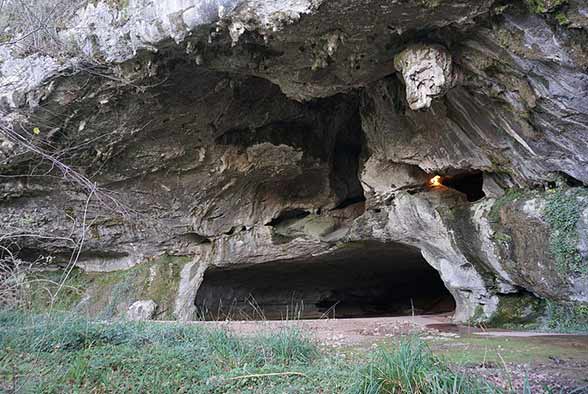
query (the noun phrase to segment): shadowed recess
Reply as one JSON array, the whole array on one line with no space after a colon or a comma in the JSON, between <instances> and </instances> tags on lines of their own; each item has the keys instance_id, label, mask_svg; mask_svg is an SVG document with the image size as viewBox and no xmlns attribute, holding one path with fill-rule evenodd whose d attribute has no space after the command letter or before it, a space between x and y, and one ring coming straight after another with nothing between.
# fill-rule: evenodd
<instances>
[{"instance_id":1,"label":"shadowed recess","mask_svg":"<svg viewBox=\"0 0 588 394\"><path fill-rule=\"evenodd\" d=\"M466 197L469 202L475 202L485 197L485 193L483 191L483 174L480 170L475 172L459 174L452 176L444 177L442 183L446 186L455 189L466 195Z\"/></svg>"},{"instance_id":2,"label":"shadowed recess","mask_svg":"<svg viewBox=\"0 0 588 394\"><path fill-rule=\"evenodd\" d=\"M332 253L303 260L283 260L254 265L224 268L212 268L207 271L195 301L200 319L213 320L256 320L305 319L333 317L344 318L412 315L451 312L455 307L454 300L442 282L437 271L426 262L418 249L397 243L353 242Z\"/></svg>"}]
</instances>

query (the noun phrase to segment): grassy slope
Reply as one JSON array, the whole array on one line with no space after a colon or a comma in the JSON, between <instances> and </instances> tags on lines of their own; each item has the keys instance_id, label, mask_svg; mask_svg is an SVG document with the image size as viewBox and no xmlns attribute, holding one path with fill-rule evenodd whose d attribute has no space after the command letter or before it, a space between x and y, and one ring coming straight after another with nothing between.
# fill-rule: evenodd
<instances>
[{"instance_id":1,"label":"grassy slope","mask_svg":"<svg viewBox=\"0 0 588 394\"><path fill-rule=\"evenodd\" d=\"M0 388L7 391L59 393L66 392L91 393L120 392L153 393L428 393L496 393L503 392L484 381L452 371L446 363L432 354L425 342L415 338L403 339L393 347L381 347L370 353L341 354L319 348L300 332L290 330L239 338L221 330L205 329L199 326L164 323L120 322L93 322L65 315L48 317L0 312Z\"/></svg>"}]
</instances>

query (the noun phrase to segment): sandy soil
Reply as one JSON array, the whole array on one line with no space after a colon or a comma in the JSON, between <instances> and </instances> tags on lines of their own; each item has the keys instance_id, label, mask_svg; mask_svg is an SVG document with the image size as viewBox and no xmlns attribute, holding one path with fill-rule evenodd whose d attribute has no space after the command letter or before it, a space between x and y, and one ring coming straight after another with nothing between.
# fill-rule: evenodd
<instances>
[{"instance_id":1,"label":"sandy soil","mask_svg":"<svg viewBox=\"0 0 588 394\"><path fill-rule=\"evenodd\" d=\"M309 334L321 344L329 346L344 346L370 344L381 338L412 334L425 335L429 333L446 334L434 327L437 326L442 327L451 326L448 316L440 315L431 315L427 316L403 317L388 317L341 319L300 320L280 321L221 321L193 322L201 325L225 328L234 333L246 335L266 331L271 331L282 328L298 328Z\"/></svg>"}]
</instances>

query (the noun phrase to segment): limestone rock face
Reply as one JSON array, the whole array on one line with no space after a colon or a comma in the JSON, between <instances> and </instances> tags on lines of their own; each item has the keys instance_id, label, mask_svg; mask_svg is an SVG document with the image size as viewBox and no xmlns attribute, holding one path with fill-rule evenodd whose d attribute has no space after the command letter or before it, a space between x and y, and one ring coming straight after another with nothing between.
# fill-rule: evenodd
<instances>
[{"instance_id":1,"label":"limestone rock face","mask_svg":"<svg viewBox=\"0 0 588 394\"><path fill-rule=\"evenodd\" d=\"M128 320L151 320L154 316L157 308L157 304L152 300L139 300L130 305L128 309L127 316Z\"/></svg>"},{"instance_id":2,"label":"limestone rock face","mask_svg":"<svg viewBox=\"0 0 588 394\"><path fill-rule=\"evenodd\" d=\"M334 264L342 259L390 258L399 245L411 249L411 262L422 258L436 270L455 303L455 320L489 320L515 296L564 303L587 303L588 225L585 191L588 178L588 35L584 3L575 0L537 14L521 3L504 4L490 0L401 1L369 0L278 1L268 0L163 1L131 0L122 10L109 1L97 1L78 11L59 33L65 52L38 54L0 46L0 245L30 261L47 261L61 269L73 260L81 270L97 275L130 274L163 256L185 258L157 280L146 279L145 287L120 286L126 300L151 298L132 305L128 315L151 318L156 305L166 305L166 313L183 320L197 318L196 298L208 272L255 267L260 264ZM314 291L313 296L331 301L339 295ZM88 289L86 303L90 305L100 289ZM555 12L566 16L570 24L560 25Z\"/></svg>"}]
</instances>

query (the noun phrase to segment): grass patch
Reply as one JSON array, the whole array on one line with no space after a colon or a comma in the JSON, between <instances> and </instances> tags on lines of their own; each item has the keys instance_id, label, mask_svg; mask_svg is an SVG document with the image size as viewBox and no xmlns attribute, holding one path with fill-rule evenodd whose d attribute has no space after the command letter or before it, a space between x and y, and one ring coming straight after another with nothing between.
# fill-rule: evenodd
<instances>
[{"instance_id":1,"label":"grass patch","mask_svg":"<svg viewBox=\"0 0 588 394\"><path fill-rule=\"evenodd\" d=\"M429 343L434 351L448 361L457 364L478 364L490 362L500 366L503 362L510 363L551 363L550 357L565 359L585 360L588 356L588 349L584 346L566 338L558 339L551 337L544 338L540 337L519 338L513 337L495 337L469 336L454 340L434 340Z\"/></svg>"},{"instance_id":2,"label":"grass patch","mask_svg":"<svg viewBox=\"0 0 588 394\"><path fill-rule=\"evenodd\" d=\"M219 329L207 329L202 326L169 323L113 321L109 322L88 321L68 314L36 315L0 311L0 390L14 390L21 393L104 393L108 392L153 393L345 393L351 394L418 393L509 393L483 380L454 370L441 358L434 355L425 342L417 338L402 339L393 345L382 346L370 354L344 354L322 349L301 332L289 329L240 337Z\"/></svg>"},{"instance_id":3,"label":"grass patch","mask_svg":"<svg viewBox=\"0 0 588 394\"><path fill-rule=\"evenodd\" d=\"M102 322L90 321L63 314L47 316L1 313L0 321L0 389L10 390L13 386L23 393L103 392L170 393L284 392L280 388L295 387L301 392L314 393L317 386L328 392L340 392L347 379L343 360L336 357L323 357L316 345L300 332L288 330L239 338L225 331L208 329L192 325L133 322ZM285 372L295 372L298 374L272 375Z\"/></svg>"},{"instance_id":4,"label":"grass patch","mask_svg":"<svg viewBox=\"0 0 588 394\"><path fill-rule=\"evenodd\" d=\"M426 343L421 340L413 338L399 343L396 351L391 352L381 348L374 353L369 362L359 373L358 379L351 392L364 394L371 393L492 393L499 392L497 388L489 383L452 370L439 358L433 354Z\"/></svg>"}]
</instances>

